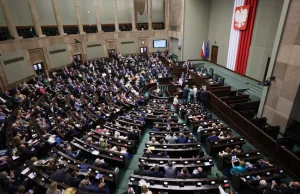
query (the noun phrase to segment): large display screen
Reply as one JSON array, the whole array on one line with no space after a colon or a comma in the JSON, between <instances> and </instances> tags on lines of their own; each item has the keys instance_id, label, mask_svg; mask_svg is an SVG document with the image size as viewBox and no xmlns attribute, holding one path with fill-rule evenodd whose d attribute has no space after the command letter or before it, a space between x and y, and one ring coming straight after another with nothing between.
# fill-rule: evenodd
<instances>
[{"instance_id":1,"label":"large display screen","mask_svg":"<svg viewBox=\"0 0 300 194\"><path fill-rule=\"evenodd\" d=\"M153 48L163 48L167 47L167 40L153 40Z\"/></svg>"}]
</instances>

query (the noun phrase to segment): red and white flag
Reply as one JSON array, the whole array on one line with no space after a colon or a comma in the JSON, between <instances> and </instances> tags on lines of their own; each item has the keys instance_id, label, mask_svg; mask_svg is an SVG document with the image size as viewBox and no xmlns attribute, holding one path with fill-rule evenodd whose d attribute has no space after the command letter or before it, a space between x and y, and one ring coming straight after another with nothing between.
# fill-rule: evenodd
<instances>
[{"instance_id":1,"label":"red and white flag","mask_svg":"<svg viewBox=\"0 0 300 194\"><path fill-rule=\"evenodd\" d=\"M203 43L200 55L203 59L205 56L205 51L204 40Z\"/></svg>"}]
</instances>

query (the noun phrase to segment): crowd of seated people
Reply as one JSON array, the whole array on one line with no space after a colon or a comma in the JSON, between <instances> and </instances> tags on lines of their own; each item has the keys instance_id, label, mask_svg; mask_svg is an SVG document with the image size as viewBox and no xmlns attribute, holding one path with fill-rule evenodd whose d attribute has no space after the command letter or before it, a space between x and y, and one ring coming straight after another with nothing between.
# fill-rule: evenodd
<instances>
[{"instance_id":1,"label":"crowd of seated people","mask_svg":"<svg viewBox=\"0 0 300 194\"><path fill-rule=\"evenodd\" d=\"M108 60L100 59L81 64L74 63L70 66L52 73L48 77L42 74L29 82L21 84L12 90L4 92L0 100L1 106L0 117L1 131L4 130L7 139L7 150L0 151L0 181L1 189L8 193L21 193L36 194L41 193L58 194L70 187L74 187L78 192L101 193L113 193L119 182L119 168L127 167L128 161L134 153L144 131L146 120L153 119L153 130L143 157L150 159L158 159L157 163L140 162L134 174L147 177L178 179L199 179L206 178L213 163L210 157L205 155L199 142L193 135L191 130L185 124L177 122L176 111L170 111L170 104L161 105L149 100L139 92L144 87L160 77L170 76L170 70L160 62L160 57L167 57L167 53L158 53L141 56L136 55L124 56L115 54ZM266 161L260 161L261 165L254 163L239 161L232 163L232 171L247 172L252 172L265 165ZM213 116L203 108L198 111L204 115L198 120L211 123L204 126L213 129L224 127L221 122L209 122ZM213 133L206 139L213 140L232 138L231 133L223 131L219 134ZM220 153L220 157L242 152L242 148L237 146ZM192 115L191 110L197 108L187 105L180 108L186 109L187 116ZM192 161L193 165L180 164L181 156ZM151 193L147 186L142 184L138 193ZM297 182L292 182L291 187L296 190L299 185ZM140 109L145 106L147 111ZM137 114L130 114L130 110ZM162 111L169 111L164 115Z\"/></svg>"},{"instance_id":2,"label":"crowd of seated people","mask_svg":"<svg viewBox=\"0 0 300 194\"><path fill-rule=\"evenodd\" d=\"M104 169L110 169L117 166L111 166L101 157L91 161L84 159L87 153L79 147L72 139L85 142L91 151L98 147L112 153L118 153L127 155L128 144L121 145L118 139L124 139L128 143L139 142L134 130L139 130L135 123L128 121L125 125L121 120L117 121L118 116L124 113L125 109L134 108L145 104L147 99L143 94L139 94L140 89L160 76L168 76L169 72L160 62L159 58L160 52L152 55L142 56L127 56L115 55L109 60L100 59L82 64L73 63L70 67L65 67L59 71L51 73L49 77L43 74L36 77L30 82L22 84L10 91L5 91L1 98L1 125L7 132L9 148L1 156L1 167L2 172L1 187L8 193L16 192L18 187L24 187L32 193L40 193L41 186L31 179L22 175L17 182L13 180L14 176L13 165L19 165L19 161L28 161L50 176L52 180L74 186L79 190L109 193L112 184L104 184L104 178L77 175L80 169L69 168L69 160L56 158L56 153L50 155L46 154L53 146L59 152L64 153L66 157ZM114 127L115 131L110 130L105 127L100 127L103 123ZM129 129L124 137L122 127ZM45 160L38 160L39 156L49 157ZM69 177L80 179L76 181L70 181ZM96 133L104 136L96 139ZM4 173L11 173L10 177ZM55 191L49 187L48 190ZM95 132L90 131L93 128ZM41 168L47 166L47 169Z\"/></svg>"}]
</instances>

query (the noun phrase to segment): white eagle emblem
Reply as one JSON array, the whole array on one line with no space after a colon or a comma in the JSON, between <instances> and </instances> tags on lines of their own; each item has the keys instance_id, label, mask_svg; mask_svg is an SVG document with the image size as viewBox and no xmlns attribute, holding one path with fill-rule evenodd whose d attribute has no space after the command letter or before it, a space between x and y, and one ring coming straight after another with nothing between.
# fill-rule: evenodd
<instances>
[{"instance_id":1,"label":"white eagle emblem","mask_svg":"<svg viewBox=\"0 0 300 194\"><path fill-rule=\"evenodd\" d=\"M235 26L238 28L240 28L244 26L246 21L247 21L248 13L248 9L245 9L241 8L240 10L236 10L235 15Z\"/></svg>"}]
</instances>

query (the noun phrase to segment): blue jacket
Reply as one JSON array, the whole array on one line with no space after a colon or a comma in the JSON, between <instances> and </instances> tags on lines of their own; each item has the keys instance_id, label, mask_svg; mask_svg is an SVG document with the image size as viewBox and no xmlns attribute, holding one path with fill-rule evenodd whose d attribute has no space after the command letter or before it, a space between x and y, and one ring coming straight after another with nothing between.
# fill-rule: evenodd
<instances>
[{"instance_id":1,"label":"blue jacket","mask_svg":"<svg viewBox=\"0 0 300 194\"><path fill-rule=\"evenodd\" d=\"M189 92L189 88L184 88L183 92L183 96L186 97L188 97Z\"/></svg>"},{"instance_id":2,"label":"blue jacket","mask_svg":"<svg viewBox=\"0 0 300 194\"><path fill-rule=\"evenodd\" d=\"M178 137L177 139L177 143L186 143L186 138L184 137Z\"/></svg>"}]
</instances>

